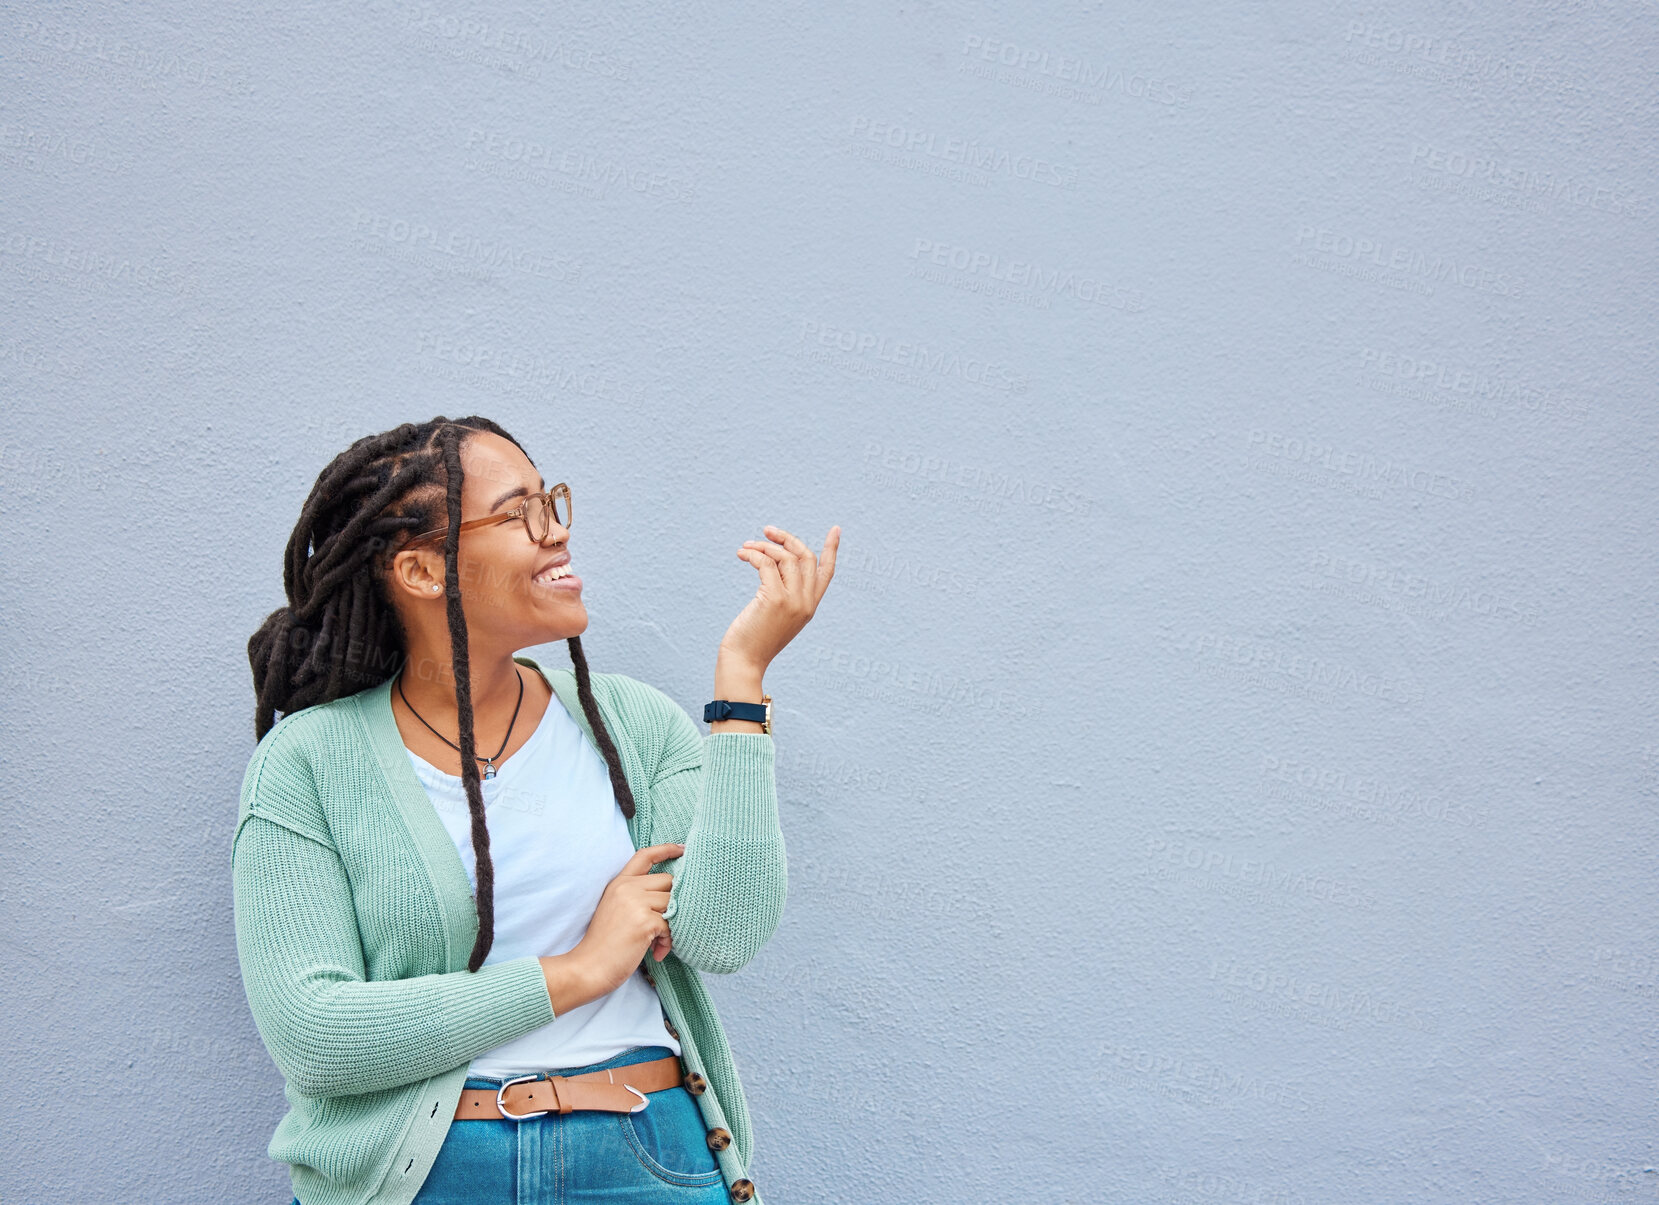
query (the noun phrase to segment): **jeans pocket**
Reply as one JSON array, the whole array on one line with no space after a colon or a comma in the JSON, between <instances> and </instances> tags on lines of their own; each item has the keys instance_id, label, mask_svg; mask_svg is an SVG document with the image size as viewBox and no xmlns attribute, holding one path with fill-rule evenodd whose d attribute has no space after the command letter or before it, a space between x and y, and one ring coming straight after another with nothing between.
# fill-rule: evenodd
<instances>
[{"instance_id":1,"label":"jeans pocket","mask_svg":"<svg viewBox=\"0 0 1659 1205\"><path fill-rule=\"evenodd\" d=\"M638 1113L618 1114L618 1122L627 1145L644 1168L660 1179L676 1185L699 1187L720 1183L722 1176L713 1150L708 1146L705 1123L694 1098L681 1086L649 1094L650 1104Z\"/></svg>"}]
</instances>

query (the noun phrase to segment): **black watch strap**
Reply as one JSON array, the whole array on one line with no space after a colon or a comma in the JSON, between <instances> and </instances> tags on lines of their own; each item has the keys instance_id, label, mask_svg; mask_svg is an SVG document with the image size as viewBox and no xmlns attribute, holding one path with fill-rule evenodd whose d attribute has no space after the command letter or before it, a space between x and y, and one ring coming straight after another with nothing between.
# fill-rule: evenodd
<instances>
[{"instance_id":1,"label":"black watch strap","mask_svg":"<svg viewBox=\"0 0 1659 1205\"><path fill-rule=\"evenodd\" d=\"M729 719L757 722L767 727L769 703L736 702L720 699L708 702L705 706L703 717L709 723Z\"/></svg>"}]
</instances>

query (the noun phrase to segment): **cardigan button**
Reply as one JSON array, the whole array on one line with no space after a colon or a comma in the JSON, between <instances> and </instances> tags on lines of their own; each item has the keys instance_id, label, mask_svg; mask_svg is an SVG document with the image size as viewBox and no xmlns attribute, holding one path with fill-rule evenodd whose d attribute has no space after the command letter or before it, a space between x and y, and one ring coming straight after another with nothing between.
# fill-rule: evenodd
<instances>
[{"instance_id":1,"label":"cardigan button","mask_svg":"<svg viewBox=\"0 0 1659 1205\"><path fill-rule=\"evenodd\" d=\"M677 1039L679 1036L677 1031L669 1019L665 1015L663 1019L665 1028L670 1035Z\"/></svg>"},{"instance_id":2,"label":"cardigan button","mask_svg":"<svg viewBox=\"0 0 1659 1205\"><path fill-rule=\"evenodd\" d=\"M739 1202L746 1202L754 1196L755 1188L752 1181L746 1178L742 1178L733 1182L730 1189L732 1198Z\"/></svg>"},{"instance_id":3,"label":"cardigan button","mask_svg":"<svg viewBox=\"0 0 1659 1205\"><path fill-rule=\"evenodd\" d=\"M712 1150L719 1151L724 1149L732 1142L732 1136L729 1130L723 1127L716 1127L707 1131L707 1143Z\"/></svg>"},{"instance_id":4,"label":"cardigan button","mask_svg":"<svg viewBox=\"0 0 1659 1205\"><path fill-rule=\"evenodd\" d=\"M684 1077L683 1084L687 1091L694 1096L702 1095L708 1088L708 1084L705 1078L699 1073L695 1071L688 1071Z\"/></svg>"}]
</instances>

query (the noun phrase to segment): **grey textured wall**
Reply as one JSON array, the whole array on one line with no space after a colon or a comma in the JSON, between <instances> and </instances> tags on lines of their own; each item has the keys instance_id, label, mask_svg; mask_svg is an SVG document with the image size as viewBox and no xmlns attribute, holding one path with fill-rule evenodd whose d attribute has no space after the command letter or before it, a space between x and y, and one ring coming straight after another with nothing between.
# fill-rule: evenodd
<instances>
[{"instance_id":1,"label":"grey textured wall","mask_svg":"<svg viewBox=\"0 0 1659 1205\"><path fill-rule=\"evenodd\" d=\"M232 940L228 842L253 731L245 639L281 598L281 550L318 470L355 436L440 413L493 416L575 493L593 666L653 681L700 717L720 635L754 588L733 549L774 521L813 543L844 525L841 569L816 620L772 668L791 902L775 939L745 973L713 982L754 1107L758 1184L772 1202L1625 1202L1659 1198L1656 1063L1655 356L1657 6L1651 2L1434 5L867 6L283 4L259 13L179 0L156 5L8 4L0 8L0 387L4 388L4 1042L0 1202L287 1201L286 1171L263 1153L285 1103L244 1001Z\"/></svg>"}]
</instances>

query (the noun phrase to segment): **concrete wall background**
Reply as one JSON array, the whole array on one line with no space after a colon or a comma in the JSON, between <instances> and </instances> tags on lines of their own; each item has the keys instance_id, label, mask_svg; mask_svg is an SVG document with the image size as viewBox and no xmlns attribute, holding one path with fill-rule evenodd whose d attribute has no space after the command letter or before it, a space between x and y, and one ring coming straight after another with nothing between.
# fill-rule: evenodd
<instances>
[{"instance_id":1,"label":"concrete wall background","mask_svg":"<svg viewBox=\"0 0 1659 1205\"><path fill-rule=\"evenodd\" d=\"M700 717L720 635L754 588L732 550L773 521L813 543L844 525L842 567L817 619L772 668L792 897L778 936L744 974L713 983L752 1099L760 1190L772 1201L1623 1202L1657 1197L1655 554L1655 80L1659 11L1653 4L1097 6L559 6L296 3L254 12L180 2L0 8L0 389L4 389L5 975L3 1202L288 1200L285 1170L263 1154L285 1102L244 1000L232 942L228 844L253 728L245 639L280 599L281 550L316 473L355 436L440 413L491 415L575 492L592 665L654 681Z\"/></svg>"}]
</instances>

